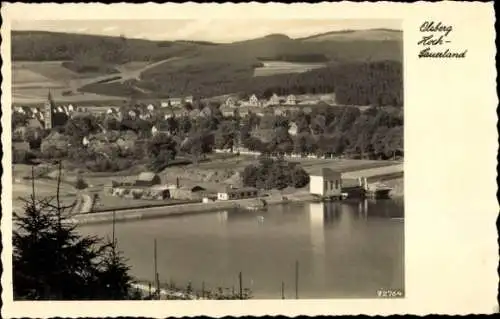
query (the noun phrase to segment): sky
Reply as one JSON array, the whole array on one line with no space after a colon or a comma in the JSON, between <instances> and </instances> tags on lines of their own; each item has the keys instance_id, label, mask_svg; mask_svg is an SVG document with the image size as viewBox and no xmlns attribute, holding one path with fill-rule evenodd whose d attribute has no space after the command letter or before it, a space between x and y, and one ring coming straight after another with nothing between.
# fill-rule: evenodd
<instances>
[{"instance_id":1,"label":"sky","mask_svg":"<svg viewBox=\"0 0 500 319\"><path fill-rule=\"evenodd\" d=\"M285 34L292 38L298 38L331 31L382 28L402 30L402 20L380 20L364 19L350 20L290 19L266 19L219 19L215 20L205 19L170 19L168 20L34 20L12 21L12 30L34 30L116 36L123 35L130 38L139 38L153 40L194 40L224 43L252 39L275 33Z\"/></svg>"}]
</instances>

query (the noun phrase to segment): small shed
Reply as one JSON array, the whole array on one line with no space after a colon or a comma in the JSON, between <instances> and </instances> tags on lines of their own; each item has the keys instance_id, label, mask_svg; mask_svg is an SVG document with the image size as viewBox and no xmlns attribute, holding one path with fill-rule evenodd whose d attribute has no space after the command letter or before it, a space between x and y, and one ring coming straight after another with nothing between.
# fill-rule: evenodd
<instances>
[{"instance_id":1,"label":"small shed","mask_svg":"<svg viewBox=\"0 0 500 319\"><path fill-rule=\"evenodd\" d=\"M332 197L341 196L342 190L342 184L341 173L328 168L323 168L317 171L311 172L310 177L310 193L321 196Z\"/></svg>"},{"instance_id":2,"label":"small shed","mask_svg":"<svg viewBox=\"0 0 500 319\"><path fill-rule=\"evenodd\" d=\"M165 185L158 185L151 187L149 193L152 199L158 200L162 200L167 199L171 197L169 188Z\"/></svg>"},{"instance_id":3,"label":"small shed","mask_svg":"<svg viewBox=\"0 0 500 319\"><path fill-rule=\"evenodd\" d=\"M146 186L148 187L161 184L161 178L156 174L152 172L143 172L141 173L140 173L135 182L136 187L137 186Z\"/></svg>"},{"instance_id":4,"label":"small shed","mask_svg":"<svg viewBox=\"0 0 500 319\"><path fill-rule=\"evenodd\" d=\"M252 187L240 188L234 188L228 187L220 190L217 195L217 199L220 200L233 200L237 199L254 198L258 196L258 191L257 189Z\"/></svg>"}]
</instances>

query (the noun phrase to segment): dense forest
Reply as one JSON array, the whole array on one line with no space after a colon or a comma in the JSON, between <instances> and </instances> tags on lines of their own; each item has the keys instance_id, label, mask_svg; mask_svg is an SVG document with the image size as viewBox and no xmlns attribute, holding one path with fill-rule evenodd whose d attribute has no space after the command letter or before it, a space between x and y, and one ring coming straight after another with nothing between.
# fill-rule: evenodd
<instances>
[{"instance_id":1,"label":"dense forest","mask_svg":"<svg viewBox=\"0 0 500 319\"><path fill-rule=\"evenodd\" d=\"M145 89L158 97L193 95L207 97L239 92L245 95L256 94L261 97L268 97L274 93L279 95L296 94L303 94L336 93L337 103L347 105L399 106L403 106L403 84L402 63L394 61L380 61L376 62L355 62L331 65L328 67L297 74L281 74L263 77L252 77L253 70L251 66L237 68L233 65L228 63L221 63L207 64L202 67L192 66L187 66L179 72L144 73L141 81L133 81L123 85L118 83L102 84L92 84L83 88L84 91L96 93L113 93L120 96L127 94L139 97L150 97L143 93ZM143 89L141 90L134 89L134 85Z\"/></svg>"},{"instance_id":2,"label":"dense forest","mask_svg":"<svg viewBox=\"0 0 500 319\"><path fill-rule=\"evenodd\" d=\"M356 108L350 107L330 107L317 107L310 113L299 112L286 116L267 115L261 118L254 115L244 118L240 133L240 139L243 145L251 150L267 153L288 153L345 156L353 158L387 159L403 156L403 138L404 134L403 111L398 109L388 110L381 108L371 108L363 112ZM290 135L289 130L292 122L297 126L297 132L295 136ZM255 126L262 133L258 136L255 135Z\"/></svg>"},{"instance_id":3,"label":"dense forest","mask_svg":"<svg viewBox=\"0 0 500 319\"><path fill-rule=\"evenodd\" d=\"M102 36L79 34L46 32L42 31L12 31L12 57L13 61L72 61L81 59L81 55L91 60L114 62L116 64L124 63L130 61L158 61L172 56L185 55L206 44L198 42L178 41L165 41L159 42L140 39L131 39L123 37Z\"/></svg>"}]
</instances>

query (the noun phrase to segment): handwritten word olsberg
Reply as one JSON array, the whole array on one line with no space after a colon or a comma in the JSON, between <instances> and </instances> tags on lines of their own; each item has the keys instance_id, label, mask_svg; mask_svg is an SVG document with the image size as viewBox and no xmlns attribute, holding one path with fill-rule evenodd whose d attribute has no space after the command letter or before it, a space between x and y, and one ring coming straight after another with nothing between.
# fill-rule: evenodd
<instances>
[{"instance_id":1,"label":"handwritten word olsberg","mask_svg":"<svg viewBox=\"0 0 500 319\"><path fill-rule=\"evenodd\" d=\"M460 52L454 52L448 48L442 48L446 44L452 43L449 37L452 33L454 29L452 25L446 25L441 22L425 21L420 27L420 32L425 33L417 44L417 45L425 47L419 52L419 58L465 58L467 50ZM432 50L431 47L440 47L443 49L439 50Z\"/></svg>"}]
</instances>

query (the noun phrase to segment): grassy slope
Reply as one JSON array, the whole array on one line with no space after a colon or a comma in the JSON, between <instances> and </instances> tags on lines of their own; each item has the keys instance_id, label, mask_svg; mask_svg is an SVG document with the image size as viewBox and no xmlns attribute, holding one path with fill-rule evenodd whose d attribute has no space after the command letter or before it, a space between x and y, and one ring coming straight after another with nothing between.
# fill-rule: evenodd
<instances>
[{"instance_id":1,"label":"grassy slope","mask_svg":"<svg viewBox=\"0 0 500 319\"><path fill-rule=\"evenodd\" d=\"M310 42L327 41L331 41L333 40L338 41L343 40L350 41L354 40L387 41L402 41L402 37L403 35L402 31L397 30L385 29L372 29L370 30L354 30L336 31L324 33L302 38L299 40Z\"/></svg>"}]
</instances>

